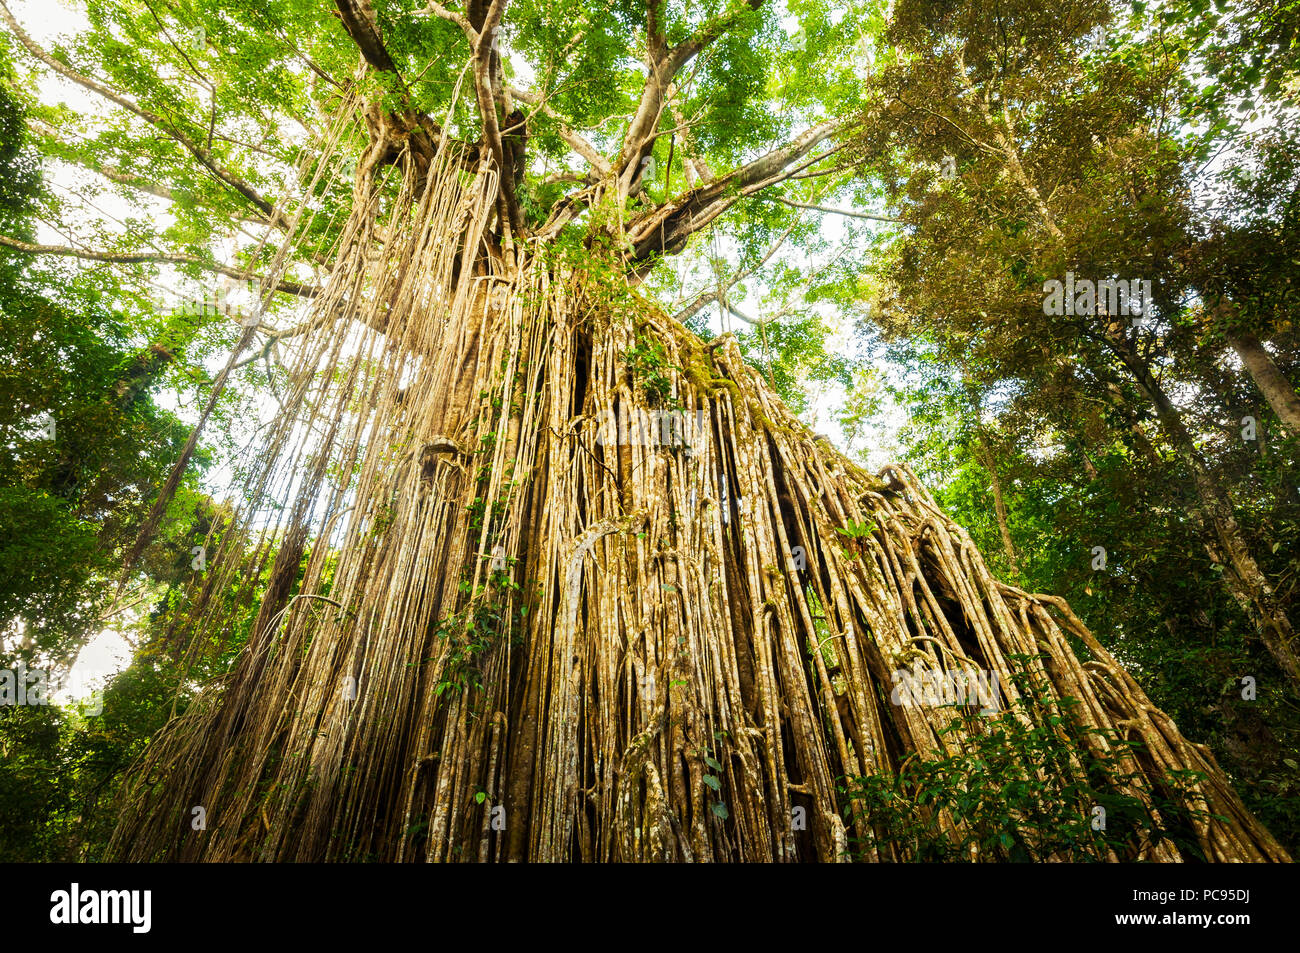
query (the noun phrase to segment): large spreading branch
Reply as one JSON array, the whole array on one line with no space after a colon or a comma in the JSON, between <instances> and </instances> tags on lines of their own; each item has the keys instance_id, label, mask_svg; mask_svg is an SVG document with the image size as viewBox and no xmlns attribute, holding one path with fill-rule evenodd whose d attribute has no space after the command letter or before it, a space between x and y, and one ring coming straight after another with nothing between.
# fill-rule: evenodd
<instances>
[{"instance_id":1,"label":"large spreading branch","mask_svg":"<svg viewBox=\"0 0 1300 953\"><path fill-rule=\"evenodd\" d=\"M386 119L395 129L399 138L404 139L418 161L426 168L432 160L442 133L442 129L427 116L414 110L411 105L409 89L396 64L385 45L375 12L369 0L335 0L336 12L348 36L357 46L367 64L378 73L391 76L399 89L395 90L400 100L400 107L388 113ZM377 154L371 161L372 166L385 157Z\"/></svg>"},{"instance_id":2,"label":"large spreading branch","mask_svg":"<svg viewBox=\"0 0 1300 953\"><path fill-rule=\"evenodd\" d=\"M463 14L433 0L424 9L459 28L469 45L476 104L482 127L482 140L466 154L476 163L484 148L499 171L501 220L509 231L502 237L523 236L525 225L516 189L518 172L524 168L522 114L509 112L511 99L526 103L555 123L561 137L590 170L577 178L581 187L562 198L535 237L548 238L605 194L612 180L617 199L627 199L643 173L643 160L659 136L662 115L676 92L675 82L684 67L763 4L763 0L745 0L699 27L690 37L670 46L664 35L662 0L646 0L646 79L617 155L607 158L536 92L505 85L496 40L507 5L505 0L469 0ZM657 256L682 250L691 235L708 225L740 201L788 179L825 156L810 156L819 145L843 127L837 120L827 120L731 173L715 176L706 170L682 193L642 212L625 224L639 268ZM335 0L336 14L369 68L389 76L399 105L381 118L390 140L375 146L390 149L404 142L419 159L431 159L443 132L437 124L413 108L409 89L387 47L370 0ZM30 39L0 0L0 15L25 49L49 68L168 133L221 182L256 207L260 220L284 228L275 206L248 183L216 162L209 148L165 118L53 57ZM105 166L94 169L116 182L169 198L141 177ZM226 274L245 275L186 255L149 256L150 260L193 264ZM144 256L81 252L67 248L61 253L116 261L145 260ZM780 201L792 207L841 212L780 197ZM844 212L858 218L873 218L868 213ZM384 156L374 155L369 162L384 161Z\"/></svg>"},{"instance_id":3,"label":"large spreading branch","mask_svg":"<svg viewBox=\"0 0 1300 953\"><path fill-rule=\"evenodd\" d=\"M469 19L434 2L424 9L458 26L470 44L476 100L483 128L483 141L499 171L506 217L516 235L523 231L523 216L516 196L511 173L514 163L508 160L497 113L501 80L501 67L495 41L505 6L505 0L495 0L485 9L478 9L472 4ZM385 45L375 12L369 0L335 0L336 12L348 35L357 46L368 65L377 72L393 76L399 87L400 107L387 114L387 120L396 126L400 137L405 138L417 158L426 167L433 157L443 133L440 126L412 107L409 88ZM469 150L466 161L477 161L477 150Z\"/></svg>"},{"instance_id":4,"label":"large spreading branch","mask_svg":"<svg viewBox=\"0 0 1300 953\"><path fill-rule=\"evenodd\" d=\"M500 200L503 221L515 236L523 235L525 226L516 190L516 172L524 166L518 143L506 141L512 134L519 137L524 121L511 113L509 130L501 127L512 99L529 105L553 122L561 138L588 167L588 174L576 176L580 187L561 198L534 236L545 241L606 193L612 178L615 198L620 202L633 192L644 170L643 160L662 133L659 127L681 69L764 4L762 0L745 0L700 26L690 37L670 46L662 23L663 0L646 0L645 81L617 154L609 159L549 105L541 92L505 85L496 41L506 9L506 0L469 0L463 13L431 0L423 10L459 28L469 45L476 103L482 127L482 143L500 172ZM831 153L809 157L821 143L843 129L843 123L834 119L818 123L786 144L725 175L701 174L685 193L646 210L626 224L634 259L640 268L657 255L681 251L690 236L710 224L739 201L785 181ZM397 67L386 48L369 0L335 0L343 25L372 69L395 75L404 89ZM810 205L779 197L788 206L883 220L881 216ZM415 124L408 108L400 119L408 128ZM679 127L686 124L675 114Z\"/></svg>"},{"instance_id":5,"label":"large spreading branch","mask_svg":"<svg viewBox=\"0 0 1300 953\"><path fill-rule=\"evenodd\" d=\"M691 189L677 198L650 210L629 223L628 234L637 261L644 261L659 253L670 254L683 248L691 234L706 226L740 200L786 180L809 165L826 157L830 152L807 158L816 147L844 128L840 120L826 120L812 127L788 143L729 173Z\"/></svg>"},{"instance_id":6,"label":"large spreading branch","mask_svg":"<svg viewBox=\"0 0 1300 953\"><path fill-rule=\"evenodd\" d=\"M379 72L392 74L400 80L400 74L394 61L384 45L373 8L368 0L335 0L339 16L346 31L368 63Z\"/></svg>"},{"instance_id":7,"label":"large spreading branch","mask_svg":"<svg viewBox=\"0 0 1300 953\"><path fill-rule=\"evenodd\" d=\"M500 172L501 191L511 229L516 235L523 232L523 217L515 192L513 176L514 161L508 161L497 112L499 96L501 66L495 40L505 8L505 0L492 0L477 31L477 39L473 46L473 70L477 103L483 128L483 138Z\"/></svg>"},{"instance_id":8,"label":"large spreading branch","mask_svg":"<svg viewBox=\"0 0 1300 953\"><path fill-rule=\"evenodd\" d=\"M745 4L709 21L690 37L670 48L666 44L659 27L658 10L662 0L647 0L647 76L637 108L628 127L616 165L619 176L619 198L624 199L632 192L643 171L641 161L653 145L656 131L665 103L666 92L684 65L736 25L742 17L762 6L763 0L746 0Z\"/></svg>"}]
</instances>

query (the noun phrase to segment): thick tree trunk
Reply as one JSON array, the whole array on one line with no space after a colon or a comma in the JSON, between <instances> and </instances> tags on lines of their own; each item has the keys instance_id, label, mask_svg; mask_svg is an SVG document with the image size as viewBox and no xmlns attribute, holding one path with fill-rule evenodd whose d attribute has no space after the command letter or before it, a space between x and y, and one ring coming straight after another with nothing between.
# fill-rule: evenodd
<instances>
[{"instance_id":1,"label":"thick tree trunk","mask_svg":"<svg viewBox=\"0 0 1300 953\"><path fill-rule=\"evenodd\" d=\"M1264 346L1254 335L1244 332L1228 334L1228 340L1273 410L1291 435L1300 435L1300 399L1291 383L1277 366Z\"/></svg>"},{"instance_id":2,"label":"thick tree trunk","mask_svg":"<svg viewBox=\"0 0 1300 953\"><path fill-rule=\"evenodd\" d=\"M838 779L894 775L908 759L935 760L968 749L1000 719L1029 721L1055 734L1067 753L1056 766L1012 761L1027 783L1089 784L1083 756L1120 758L1113 793L1181 802L1198 810L1192 834L1208 859L1286 859L1286 854L1245 809L1205 749L1191 745L1063 603L994 580L970 540L902 467L871 477L808 433L746 365L730 335L705 345L643 299L576 262L540 255L511 264L481 252L499 201L494 173L460 177L457 157L427 178L410 175L381 231L360 207L317 313L328 318L300 344L297 397L255 465L242 532L226 532L191 612L198 643L244 618L213 594L248 590L279 549L249 641L231 675L156 738L134 770L109 855L138 860L843 860L852 837L872 859L910 860L912 844L882 835ZM999 714L954 720L953 708L900 700L896 690L906 670L990 675L1000 682ZM1178 860L1177 846L1136 832L1106 856ZM964 845L970 821L918 803L936 837ZM1018 809L1007 831L1035 857L1060 858ZM1015 675L1031 675L1043 694L1021 696ZM1086 668L1071 650L1067 632L1089 647ZM1186 789L1170 778L1183 769L1198 773ZM1109 747L1120 731L1142 749ZM190 823L201 805L208 827Z\"/></svg>"}]
</instances>

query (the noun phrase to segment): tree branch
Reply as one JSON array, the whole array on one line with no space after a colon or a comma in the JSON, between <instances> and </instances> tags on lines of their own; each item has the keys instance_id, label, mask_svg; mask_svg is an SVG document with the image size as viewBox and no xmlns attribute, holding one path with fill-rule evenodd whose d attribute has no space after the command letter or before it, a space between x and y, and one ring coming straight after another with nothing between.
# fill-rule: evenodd
<instances>
[{"instance_id":1,"label":"tree branch","mask_svg":"<svg viewBox=\"0 0 1300 953\"><path fill-rule=\"evenodd\" d=\"M522 214L514 191L513 174L513 162L507 162L497 115L492 69L495 52L493 48L494 38L505 8L505 0L492 0L473 48L473 69L477 102L483 127L485 141L499 169L499 187L504 198L510 226L515 235L523 232Z\"/></svg>"},{"instance_id":2,"label":"tree branch","mask_svg":"<svg viewBox=\"0 0 1300 953\"><path fill-rule=\"evenodd\" d=\"M698 186L676 199L665 203L634 220L627 229L637 260L643 261L658 252L669 253L680 250L690 235L707 225L741 199L783 181L809 164L826 156L816 156L793 168L791 164L804 157L823 141L842 129L840 120L827 120L810 128L790 142L709 183Z\"/></svg>"},{"instance_id":3,"label":"tree branch","mask_svg":"<svg viewBox=\"0 0 1300 953\"><path fill-rule=\"evenodd\" d=\"M435 0L431 0L421 13L433 13L438 17L454 24L462 30L472 49L476 46L478 39L478 34L465 16L455 11L451 11Z\"/></svg>"},{"instance_id":4,"label":"tree branch","mask_svg":"<svg viewBox=\"0 0 1300 953\"><path fill-rule=\"evenodd\" d=\"M749 268L741 270L724 285L716 285L699 293L683 308L674 315L674 319L682 323L716 300L737 284L766 264L779 249L793 232L798 223L788 228L769 248L762 258Z\"/></svg>"},{"instance_id":5,"label":"tree branch","mask_svg":"<svg viewBox=\"0 0 1300 953\"><path fill-rule=\"evenodd\" d=\"M685 63L730 30L739 20L750 12L757 11L765 0L745 0L743 7L737 7L721 15L702 27L695 35L677 44L667 56L666 66L671 80Z\"/></svg>"},{"instance_id":6,"label":"tree branch","mask_svg":"<svg viewBox=\"0 0 1300 953\"><path fill-rule=\"evenodd\" d=\"M94 261L130 264L149 263L172 264L191 264L207 270L241 280L252 280L265 281L264 277L250 271L203 260L195 256L152 252L127 252L123 253L99 251L62 246L29 243L0 234L0 245L30 254L42 254L77 258ZM315 297L319 292L319 288L290 281L276 281L274 290L303 297Z\"/></svg>"},{"instance_id":7,"label":"tree branch","mask_svg":"<svg viewBox=\"0 0 1300 953\"><path fill-rule=\"evenodd\" d=\"M704 26L691 37L679 43L656 59L652 57L639 103L627 130L616 167L619 174L619 196L624 198L630 193L641 171L640 162L653 142L652 132L657 125L664 106L665 92L685 63L723 35L744 16L762 6L763 0L745 0L744 4L716 18Z\"/></svg>"},{"instance_id":8,"label":"tree branch","mask_svg":"<svg viewBox=\"0 0 1300 953\"><path fill-rule=\"evenodd\" d=\"M601 177L611 174L612 168L610 164L587 139L569 127L538 93L510 86L508 91L515 98L525 103L536 106L542 113L556 122L561 136L574 152L589 163Z\"/></svg>"},{"instance_id":9,"label":"tree branch","mask_svg":"<svg viewBox=\"0 0 1300 953\"><path fill-rule=\"evenodd\" d=\"M80 73L56 59L34 42L16 21L4 1L0 0L0 16L24 48L35 58L69 80L105 98L161 130L191 153L199 163L223 183L252 203L269 218L276 215L274 205L241 178L217 165L211 153L184 132L174 127L159 115L141 106L94 79Z\"/></svg>"},{"instance_id":10,"label":"tree branch","mask_svg":"<svg viewBox=\"0 0 1300 953\"><path fill-rule=\"evenodd\" d=\"M894 223L900 223L901 219L842 209L838 209L821 205L798 202L774 195L758 195L757 197L781 203L791 207L817 211L855 218Z\"/></svg>"},{"instance_id":11,"label":"tree branch","mask_svg":"<svg viewBox=\"0 0 1300 953\"><path fill-rule=\"evenodd\" d=\"M357 46L369 65L378 71L391 74L406 86L395 64L383 43L378 27L374 10L369 0L335 0L338 15L348 35Z\"/></svg>"},{"instance_id":12,"label":"tree branch","mask_svg":"<svg viewBox=\"0 0 1300 953\"><path fill-rule=\"evenodd\" d=\"M687 184L692 187L699 183L707 184L715 178L707 163L699 153L689 128L689 124L676 100L677 88L675 84L670 84L668 91L669 105L673 118L678 126L684 127L681 137L683 156L683 164L690 176Z\"/></svg>"}]
</instances>

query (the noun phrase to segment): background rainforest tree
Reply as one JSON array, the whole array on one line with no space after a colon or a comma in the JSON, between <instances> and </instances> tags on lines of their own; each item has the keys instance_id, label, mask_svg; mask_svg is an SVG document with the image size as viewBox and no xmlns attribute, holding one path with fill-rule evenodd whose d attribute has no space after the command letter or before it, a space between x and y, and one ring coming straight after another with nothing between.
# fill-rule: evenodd
<instances>
[{"instance_id":1,"label":"background rainforest tree","mask_svg":"<svg viewBox=\"0 0 1300 953\"><path fill-rule=\"evenodd\" d=\"M187 428L152 399L161 378L185 363L185 349L194 333L192 319L136 314L116 304L112 277L53 266L45 269L28 255L0 249L0 470L0 670L48 670L51 692L60 688L79 649L105 625L120 625L178 574L162 545L133 585L114 606L113 584L146 511L186 439ZM100 718L56 707L6 705L0 708L0 853L6 860L77 859L87 845L104 839L101 804L132 756L165 720L177 685L146 659L109 689L111 701ZM34 230L33 217L50 198L25 132L23 111L10 93L13 75L5 63L0 88L0 204L4 234L28 240ZM175 499L161 535L165 539L193 524L195 503L189 486Z\"/></svg>"},{"instance_id":2,"label":"background rainforest tree","mask_svg":"<svg viewBox=\"0 0 1300 953\"><path fill-rule=\"evenodd\" d=\"M1066 594L1115 651L1143 673L1158 700L1215 747L1285 829L1294 826L1296 699L1293 634L1297 494L1295 429L1290 423L1296 343L1288 304L1295 294L1295 5L1141 7L1129 12L1102 4L1010 5L939 10L928 4L898 4L891 38L915 56L881 74L887 108L876 135L889 164L890 205L912 228L894 244L880 284L879 322L913 376L906 400L918 404L911 458L1001 567L1035 588ZM1046 315L1043 283L1068 271L1083 278L1138 276L1154 281L1155 302L1136 319L1108 314ZM1241 698L1240 677L1254 672L1269 687L1256 699ZM946 154L960 173L948 181L932 171ZM1093 565L1095 545L1107 549L1105 572Z\"/></svg>"}]
</instances>

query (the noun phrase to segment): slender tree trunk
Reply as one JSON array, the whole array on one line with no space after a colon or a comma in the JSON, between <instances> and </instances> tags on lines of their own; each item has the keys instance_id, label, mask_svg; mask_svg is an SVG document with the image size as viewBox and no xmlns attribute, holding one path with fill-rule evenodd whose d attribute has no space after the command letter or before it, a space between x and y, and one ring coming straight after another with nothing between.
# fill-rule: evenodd
<instances>
[{"instance_id":1,"label":"slender tree trunk","mask_svg":"<svg viewBox=\"0 0 1300 953\"><path fill-rule=\"evenodd\" d=\"M1098 480L1099 474L1092 460L1085 442L1080 438L1080 455L1086 473L1090 480Z\"/></svg>"},{"instance_id":2,"label":"slender tree trunk","mask_svg":"<svg viewBox=\"0 0 1300 953\"><path fill-rule=\"evenodd\" d=\"M1216 564L1225 566L1224 580L1234 598L1251 619L1266 646L1296 693L1300 695L1300 662L1293 648L1294 632L1269 583L1251 555L1250 548L1234 517L1231 501L1198 452L1177 411L1146 366L1130 346L1119 323L1110 325L1105 335L1115 353L1134 376L1145 397L1152 403L1178 454L1191 473L1202 507L1192 513L1207 541L1207 550ZM1061 242L1065 237L1031 179L1024 172L1014 148L1004 141L1008 169L1022 184L1051 235ZM1268 363L1277 379L1265 377L1270 386L1261 385L1270 401L1288 394L1294 400L1294 391L1269 358ZM1277 412L1287 421L1285 401L1283 409ZM1251 355L1258 368L1260 355ZM1135 424L1134 431L1145 442ZM1261 346L1258 353L1268 358ZM1209 541L1217 538L1217 546Z\"/></svg>"},{"instance_id":3,"label":"slender tree trunk","mask_svg":"<svg viewBox=\"0 0 1300 953\"><path fill-rule=\"evenodd\" d=\"M1248 332L1228 334L1228 341L1241 359L1246 369L1284 426L1292 436L1300 435L1300 399L1291 383L1281 371L1259 339Z\"/></svg>"},{"instance_id":4,"label":"slender tree trunk","mask_svg":"<svg viewBox=\"0 0 1300 953\"><path fill-rule=\"evenodd\" d=\"M1019 579L1020 573L1015 548L1011 537L1003 491L994 456L982 428L978 428L977 435L986 469L990 475L992 493L994 500L996 517L1004 550L1008 560L1008 567L1013 577Z\"/></svg>"},{"instance_id":5,"label":"slender tree trunk","mask_svg":"<svg viewBox=\"0 0 1300 953\"><path fill-rule=\"evenodd\" d=\"M1191 475L1200 506L1192 510L1211 558L1225 569L1222 577L1234 598L1251 619L1263 643L1291 685L1293 692L1300 695L1300 662L1295 653L1293 627L1264 574L1254 559L1248 542L1235 517L1229 496L1198 451L1177 410L1145 364L1130 345L1118 324L1112 324L1108 332L1110 346L1133 375L1139 389L1151 403L1178 456Z\"/></svg>"}]
</instances>

